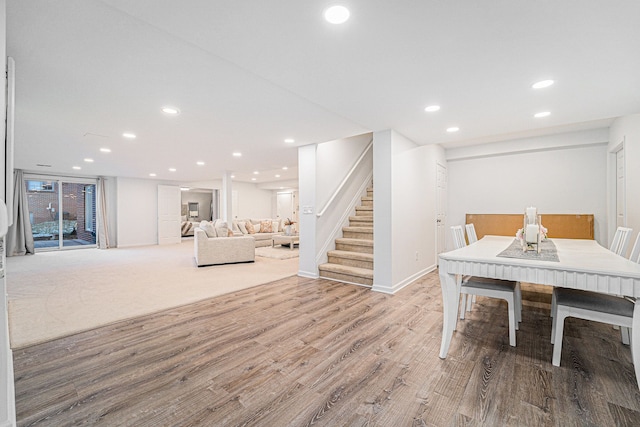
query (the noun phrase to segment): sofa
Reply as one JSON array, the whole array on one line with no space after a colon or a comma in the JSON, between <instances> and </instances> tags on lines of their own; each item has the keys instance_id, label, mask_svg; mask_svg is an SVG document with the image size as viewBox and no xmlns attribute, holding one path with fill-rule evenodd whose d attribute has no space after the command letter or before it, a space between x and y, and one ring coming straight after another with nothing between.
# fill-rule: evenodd
<instances>
[{"instance_id":1,"label":"sofa","mask_svg":"<svg viewBox=\"0 0 640 427\"><path fill-rule=\"evenodd\" d=\"M204 229L199 227L194 229L194 254L196 263L198 267L202 266L234 263L251 262L255 262L255 239L249 236L217 237L210 237Z\"/></svg>"},{"instance_id":2,"label":"sofa","mask_svg":"<svg viewBox=\"0 0 640 427\"><path fill-rule=\"evenodd\" d=\"M232 231L235 236L249 236L253 238L255 243L256 248L261 247L272 246L272 237L275 235L279 235L283 234L283 225L281 219L274 219L267 218L263 219L242 219L233 221ZM247 223L251 223L253 231L247 227Z\"/></svg>"}]
</instances>

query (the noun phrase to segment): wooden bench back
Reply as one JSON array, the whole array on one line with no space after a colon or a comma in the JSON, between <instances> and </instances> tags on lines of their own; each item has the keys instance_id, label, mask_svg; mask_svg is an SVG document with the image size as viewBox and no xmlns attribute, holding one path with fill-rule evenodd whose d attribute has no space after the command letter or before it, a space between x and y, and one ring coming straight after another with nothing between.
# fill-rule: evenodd
<instances>
[{"instance_id":1,"label":"wooden bench back","mask_svg":"<svg viewBox=\"0 0 640 427\"><path fill-rule=\"evenodd\" d=\"M548 230L548 238L556 238L594 239L594 214L541 214L541 222ZM466 224L473 223L479 240L486 235L492 235L515 236L517 230L523 226L523 213L518 214L466 214Z\"/></svg>"}]
</instances>

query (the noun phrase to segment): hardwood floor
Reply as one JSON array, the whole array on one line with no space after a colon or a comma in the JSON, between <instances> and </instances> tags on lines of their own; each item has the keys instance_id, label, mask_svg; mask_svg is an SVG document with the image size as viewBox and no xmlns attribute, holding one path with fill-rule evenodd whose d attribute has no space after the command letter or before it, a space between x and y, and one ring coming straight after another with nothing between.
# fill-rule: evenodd
<instances>
[{"instance_id":1,"label":"hardwood floor","mask_svg":"<svg viewBox=\"0 0 640 427\"><path fill-rule=\"evenodd\" d=\"M506 304L493 299L479 298L467 320L460 321L447 360L438 359L442 325L442 302L438 276L434 272L393 296L373 292L367 288L295 277L146 316L14 351L14 361L18 425L181 426L257 425L262 426L344 425L349 426L553 425L640 425L640 398L629 350L610 326L572 319L567 321L561 368L551 366L549 295L545 287L524 287L525 306L516 349L509 346Z\"/></svg>"}]
</instances>

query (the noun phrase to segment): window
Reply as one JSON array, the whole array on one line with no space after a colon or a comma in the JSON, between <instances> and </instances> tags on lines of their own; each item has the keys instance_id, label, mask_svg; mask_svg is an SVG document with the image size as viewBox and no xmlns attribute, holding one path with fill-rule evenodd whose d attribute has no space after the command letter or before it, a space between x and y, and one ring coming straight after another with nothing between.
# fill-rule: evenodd
<instances>
[{"instance_id":1,"label":"window","mask_svg":"<svg viewBox=\"0 0 640 427\"><path fill-rule=\"evenodd\" d=\"M27 183L27 192L55 192L55 183L51 181L38 181L29 180Z\"/></svg>"}]
</instances>

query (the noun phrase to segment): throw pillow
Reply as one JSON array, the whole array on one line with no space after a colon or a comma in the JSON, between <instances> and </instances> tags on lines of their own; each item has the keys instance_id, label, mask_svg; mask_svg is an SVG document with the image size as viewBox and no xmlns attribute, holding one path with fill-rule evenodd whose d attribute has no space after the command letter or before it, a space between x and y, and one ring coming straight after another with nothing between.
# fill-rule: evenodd
<instances>
[{"instance_id":1,"label":"throw pillow","mask_svg":"<svg viewBox=\"0 0 640 427\"><path fill-rule=\"evenodd\" d=\"M242 221L238 222L238 227L240 231L244 234L248 234L248 231L246 226L246 222L245 221Z\"/></svg>"},{"instance_id":2,"label":"throw pillow","mask_svg":"<svg viewBox=\"0 0 640 427\"><path fill-rule=\"evenodd\" d=\"M215 229L213 225L213 223L206 221L201 221L199 227L203 230L204 230L207 235L207 237L212 238L217 237L217 234Z\"/></svg>"},{"instance_id":3,"label":"throw pillow","mask_svg":"<svg viewBox=\"0 0 640 427\"><path fill-rule=\"evenodd\" d=\"M219 237L228 237L229 231L227 224L225 221L217 220L215 224L215 230L218 238Z\"/></svg>"},{"instance_id":4,"label":"throw pillow","mask_svg":"<svg viewBox=\"0 0 640 427\"><path fill-rule=\"evenodd\" d=\"M273 221L272 224L272 232L279 232L279 221Z\"/></svg>"},{"instance_id":5,"label":"throw pillow","mask_svg":"<svg viewBox=\"0 0 640 427\"><path fill-rule=\"evenodd\" d=\"M260 226L260 232L265 233L271 233L272 231L272 224L271 220L262 220Z\"/></svg>"},{"instance_id":6,"label":"throw pillow","mask_svg":"<svg viewBox=\"0 0 640 427\"><path fill-rule=\"evenodd\" d=\"M245 225L247 230L248 234L255 234L256 232L253 224L249 221L247 221Z\"/></svg>"}]
</instances>

